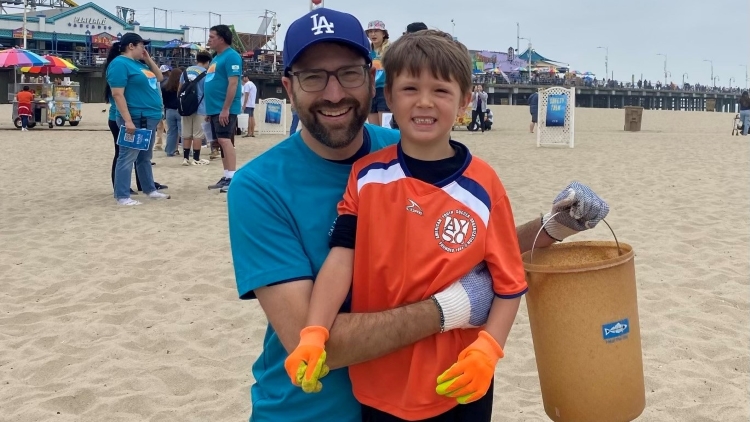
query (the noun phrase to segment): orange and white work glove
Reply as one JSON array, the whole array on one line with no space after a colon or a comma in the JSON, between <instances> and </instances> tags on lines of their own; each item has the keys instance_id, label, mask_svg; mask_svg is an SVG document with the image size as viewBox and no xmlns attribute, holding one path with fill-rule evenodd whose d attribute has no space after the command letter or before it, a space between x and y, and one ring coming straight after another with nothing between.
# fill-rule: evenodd
<instances>
[{"instance_id":1,"label":"orange and white work glove","mask_svg":"<svg viewBox=\"0 0 750 422\"><path fill-rule=\"evenodd\" d=\"M441 395L454 398L461 404L466 404L478 400L486 394L493 379L496 364L504 355L502 348L486 331L480 331L477 339L460 353L457 362L437 378L437 384L436 392Z\"/></svg>"},{"instance_id":2,"label":"orange and white work glove","mask_svg":"<svg viewBox=\"0 0 750 422\"><path fill-rule=\"evenodd\" d=\"M310 326L304 328L300 334L300 341L298 345L285 361L285 368L293 384L297 386L301 386L302 390L307 393L316 393L322 391L322 383L318 380L329 374L329 369L325 362L326 359L325 344L329 337L329 333L326 328L319 326Z\"/></svg>"}]
</instances>

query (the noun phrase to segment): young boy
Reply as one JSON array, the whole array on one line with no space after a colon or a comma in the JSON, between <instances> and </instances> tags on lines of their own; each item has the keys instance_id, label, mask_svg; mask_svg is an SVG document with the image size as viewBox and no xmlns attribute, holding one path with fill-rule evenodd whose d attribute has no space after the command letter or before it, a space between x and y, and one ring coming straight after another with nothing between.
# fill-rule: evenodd
<instances>
[{"instance_id":1,"label":"young boy","mask_svg":"<svg viewBox=\"0 0 750 422\"><path fill-rule=\"evenodd\" d=\"M301 342L284 363L292 382L307 392L321 391L318 379L326 374L324 346L331 326L351 287L351 312L372 312L396 307L432 297L460 277L473 271L489 271L496 295L485 328L444 331L386 356L348 367L355 397L363 406L363 421L433 420L491 421L492 385L496 362L503 357L503 348L518 309L520 298L527 290L509 199L493 168L471 155L465 146L449 138L459 109L470 101L472 64L467 49L447 34L430 30L402 36L384 56L383 65L388 75L385 90L386 99L400 126L402 139L398 144L366 156L354 164L330 239L331 250L315 281L306 326L301 332Z\"/></svg>"}]
</instances>

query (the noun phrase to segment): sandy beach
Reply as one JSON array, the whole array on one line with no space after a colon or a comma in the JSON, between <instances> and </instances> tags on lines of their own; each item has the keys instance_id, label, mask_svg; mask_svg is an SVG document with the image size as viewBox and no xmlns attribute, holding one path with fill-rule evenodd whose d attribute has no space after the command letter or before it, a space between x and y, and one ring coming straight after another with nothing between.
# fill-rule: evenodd
<instances>
[{"instance_id":1,"label":"sandy beach","mask_svg":"<svg viewBox=\"0 0 750 422\"><path fill-rule=\"evenodd\" d=\"M246 421L250 413L251 366L260 351L267 320L257 302L238 300L229 248L225 196L206 188L223 176L220 161L207 166L183 167L180 158L154 152L154 179L168 186L172 199L125 208L115 206L110 179L113 144L103 104L85 104L79 127L37 128L25 133L12 128L10 105L0 105L0 145L4 153L0 170L0 421L16 422L121 421ZM638 422L739 422L749 420L748 373L750 364L749 171L749 137L730 137L731 113L645 111L641 133L623 132L624 111L577 108L575 149L537 148L535 136L528 133L528 107L492 106L496 127L483 135L457 131L453 136L495 167L509 193L518 224L547 212L555 195L573 179L586 183L610 203L608 220L620 239L634 247L642 339L647 405ZM543 408L526 308L524 301L496 374L494 414L497 421L548 421ZM281 140L281 135L237 139L238 163L245 163ZM610 240L610 232L603 226L570 240Z\"/></svg>"}]
</instances>

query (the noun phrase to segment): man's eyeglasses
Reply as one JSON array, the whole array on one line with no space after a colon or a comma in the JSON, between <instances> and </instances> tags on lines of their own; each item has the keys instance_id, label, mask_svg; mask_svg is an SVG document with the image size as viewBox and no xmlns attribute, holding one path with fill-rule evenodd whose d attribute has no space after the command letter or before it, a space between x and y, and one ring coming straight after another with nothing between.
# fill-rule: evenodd
<instances>
[{"instance_id":1,"label":"man's eyeglasses","mask_svg":"<svg viewBox=\"0 0 750 422\"><path fill-rule=\"evenodd\" d=\"M293 72L289 72L290 75L296 76L302 89L307 92L318 92L324 90L327 86L331 76L335 77L340 85L344 88L352 89L361 87L367 81L367 73L369 69L369 65L354 65L340 68L334 71L329 71L321 69L316 69Z\"/></svg>"}]
</instances>

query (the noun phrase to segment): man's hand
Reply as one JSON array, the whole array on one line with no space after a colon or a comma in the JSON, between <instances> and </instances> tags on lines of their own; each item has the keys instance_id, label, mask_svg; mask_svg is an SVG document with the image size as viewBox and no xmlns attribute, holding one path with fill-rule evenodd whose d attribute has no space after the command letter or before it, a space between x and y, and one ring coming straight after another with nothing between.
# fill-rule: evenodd
<instances>
[{"instance_id":1,"label":"man's hand","mask_svg":"<svg viewBox=\"0 0 750 422\"><path fill-rule=\"evenodd\" d=\"M442 317L441 326L443 331L448 331L457 328L476 328L485 324L495 296L491 276L485 262L481 262L460 279L449 286L444 290L432 296L440 310Z\"/></svg>"},{"instance_id":2,"label":"man's hand","mask_svg":"<svg viewBox=\"0 0 750 422\"><path fill-rule=\"evenodd\" d=\"M222 110L219 116L219 121L222 126L227 126L229 123L229 110L227 109L222 109Z\"/></svg>"},{"instance_id":3,"label":"man's hand","mask_svg":"<svg viewBox=\"0 0 750 422\"><path fill-rule=\"evenodd\" d=\"M322 391L322 383L318 380L328 374L329 370L325 362L326 358L325 343L328 339L329 333L326 328L319 326L310 326L303 329L300 334L300 340L299 344L296 348L288 357L285 361L285 368L293 384L302 387L303 391L307 393L316 393Z\"/></svg>"},{"instance_id":4,"label":"man's hand","mask_svg":"<svg viewBox=\"0 0 750 422\"><path fill-rule=\"evenodd\" d=\"M437 384L436 393L449 397L456 398L459 404L466 404L477 400L485 395L494 377L495 367L497 363L504 355L502 348L487 331L481 331L477 339L460 353L457 362L437 378Z\"/></svg>"},{"instance_id":5,"label":"man's hand","mask_svg":"<svg viewBox=\"0 0 750 422\"><path fill-rule=\"evenodd\" d=\"M567 237L582 231L594 228L600 221L606 217L609 211L608 204L587 186L577 182L573 182L560 192L553 202L552 210L543 217L544 228L549 236L560 242ZM551 216L557 213L550 222Z\"/></svg>"}]
</instances>

